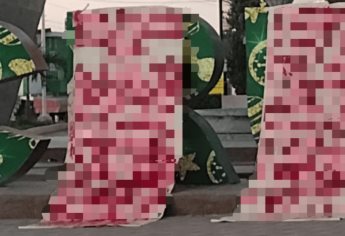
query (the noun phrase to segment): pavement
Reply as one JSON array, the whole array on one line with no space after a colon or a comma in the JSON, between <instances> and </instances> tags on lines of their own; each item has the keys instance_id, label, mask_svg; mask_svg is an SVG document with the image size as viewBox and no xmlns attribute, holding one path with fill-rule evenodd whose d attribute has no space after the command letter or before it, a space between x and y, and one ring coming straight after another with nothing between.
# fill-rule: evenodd
<instances>
[{"instance_id":1,"label":"pavement","mask_svg":"<svg viewBox=\"0 0 345 236\"><path fill-rule=\"evenodd\" d=\"M63 123L59 123L48 126L35 127L25 131L28 133L45 137L49 137L52 139L48 149L42 158L42 162L37 163L27 174L16 181L8 184L7 186L0 188L0 220L5 219L39 219L43 208L47 205L50 196L56 189L57 171L63 169L63 160L66 154L67 138L67 124ZM238 203L238 197L242 189L247 187L248 183L244 178L240 184L232 185L228 184L224 185L202 186L182 185L176 184L172 195L167 198L167 207L166 216L202 215L217 214L231 214ZM46 162L49 160L56 160L59 162Z\"/></svg>"},{"instance_id":2,"label":"pavement","mask_svg":"<svg viewBox=\"0 0 345 236\"><path fill-rule=\"evenodd\" d=\"M52 165L60 166L55 163L38 163L29 173L20 179L0 188L0 220L5 219L40 219L42 210L48 203L50 196L57 188L57 180L47 180L47 167L53 168ZM234 211L239 200L240 191L248 185L248 180L242 180L241 183L234 185L227 184L223 185L205 186L181 185L176 183L172 196L167 197L167 207L166 216L200 215L223 214L230 214Z\"/></svg>"},{"instance_id":3,"label":"pavement","mask_svg":"<svg viewBox=\"0 0 345 236\"><path fill-rule=\"evenodd\" d=\"M37 220L0 220L0 235L3 236L89 236L153 236L221 236L268 236L272 235L277 236L312 236L322 235L326 236L333 235L345 235L345 221L325 222L250 222L226 223L210 223L210 219L217 218L221 216L180 216L178 217L168 217L156 222L136 228L116 227L85 228L69 229L18 229L18 226L22 226L37 223Z\"/></svg>"},{"instance_id":4,"label":"pavement","mask_svg":"<svg viewBox=\"0 0 345 236\"><path fill-rule=\"evenodd\" d=\"M226 215L206 215L215 211L219 214L226 214L223 212L231 212L238 200L236 199L241 189L245 187L247 183L232 186L192 187L176 186L176 190L167 212L170 217L166 217L159 221L137 228L115 227L64 229L18 229L19 226L25 226L38 223L42 207L47 203L49 196L55 189L55 182L46 179L46 171L48 167L52 168L53 163L40 163L21 181L16 181L6 188L0 189L0 236L78 236L156 236L173 236L177 235L190 236L237 236L260 236L281 235L285 236L314 235L345 235L345 221L328 221L290 222L247 222L225 223L211 223L210 220L219 218ZM50 148L61 149L67 141L66 136L66 128L60 125L35 129L31 133L54 137ZM18 219L24 217L29 219ZM194 214L192 216L184 214Z\"/></svg>"}]
</instances>

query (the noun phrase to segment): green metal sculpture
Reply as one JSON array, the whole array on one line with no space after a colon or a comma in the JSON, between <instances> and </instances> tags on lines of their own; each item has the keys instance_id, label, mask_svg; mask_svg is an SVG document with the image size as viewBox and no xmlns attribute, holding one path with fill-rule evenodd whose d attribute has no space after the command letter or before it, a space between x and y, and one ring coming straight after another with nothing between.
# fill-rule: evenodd
<instances>
[{"instance_id":1,"label":"green metal sculpture","mask_svg":"<svg viewBox=\"0 0 345 236\"><path fill-rule=\"evenodd\" d=\"M42 54L33 40L36 32L39 21L46 0L26 1L24 5L23 2L18 0L6 1L8 0L0 0L1 7L0 12L0 111L0 125L7 125L13 110L17 97L22 78L32 74L42 73L48 69ZM39 160L49 143L49 139L41 139L21 131L2 126L0 128L0 185L6 184L18 178L26 173Z\"/></svg>"},{"instance_id":2,"label":"green metal sculpture","mask_svg":"<svg viewBox=\"0 0 345 236\"><path fill-rule=\"evenodd\" d=\"M6 127L0 127L0 186L15 180L24 175L27 171L31 169L35 163L39 160L43 153L46 149L50 141L49 139L41 139L25 133L25 132L13 129Z\"/></svg>"},{"instance_id":3,"label":"green metal sculpture","mask_svg":"<svg viewBox=\"0 0 345 236\"><path fill-rule=\"evenodd\" d=\"M33 61L24 47L22 43L15 34L0 24L0 49L1 53L0 58L0 79L4 79L13 78L19 76L21 76L32 73L35 69L35 65Z\"/></svg>"},{"instance_id":4,"label":"green metal sculpture","mask_svg":"<svg viewBox=\"0 0 345 236\"><path fill-rule=\"evenodd\" d=\"M184 49L184 54L189 56L190 67L184 66L184 87L185 91L183 123L183 152L184 156L179 160L177 167L177 176L176 180L184 184L211 184L238 183L239 179L231 163L228 155L225 151L217 135L205 119L192 109L197 108L204 98L208 96L211 91L214 91L222 78L224 61L224 57L223 50L220 38L214 29L205 21L201 18L195 17L185 41L187 45ZM197 31L202 32L196 36ZM188 61L183 62L188 65ZM187 94L189 90L192 94Z\"/></svg>"}]
</instances>

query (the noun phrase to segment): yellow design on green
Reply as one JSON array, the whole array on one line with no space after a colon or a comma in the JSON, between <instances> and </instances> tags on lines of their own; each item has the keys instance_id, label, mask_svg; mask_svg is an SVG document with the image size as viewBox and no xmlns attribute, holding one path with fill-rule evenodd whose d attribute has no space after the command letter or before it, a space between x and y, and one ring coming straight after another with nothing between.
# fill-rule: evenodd
<instances>
[{"instance_id":1,"label":"yellow design on green","mask_svg":"<svg viewBox=\"0 0 345 236\"><path fill-rule=\"evenodd\" d=\"M205 88L212 78L216 63L215 58L215 49L213 46L215 38L210 36L215 33L202 21L196 19L191 19L193 23L188 25L188 36L192 36L191 39L191 51L189 52L191 55L192 72L191 79L191 88L196 94L204 88ZM219 95L224 93L224 78L220 78L218 83L213 87L209 93L209 95Z\"/></svg>"},{"instance_id":2,"label":"yellow design on green","mask_svg":"<svg viewBox=\"0 0 345 236\"><path fill-rule=\"evenodd\" d=\"M258 139L261 129L260 125L261 123L263 107L263 98L256 96L248 96L248 101L247 99L248 107L248 117L250 118L251 128L252 134L253 134L255 139Z\"/></svg>"},{"instance_id":3,"label":"yellow design on green","mask_svg":"<svg viewBox=\"0 0 345 236\"><path fill-rule=\"evenodd\" d=\"M254 135L259 133L261 130L261 123L257 123L257 124L252 125L251 129L253 134L254 134Z\"/></svg>"},{"instance_id":4,"label":"yellow design on green","mask_svg":"<svg viewBox=\"0 0 345 236\"><path fill-rule=\"evenodd\" d=\"M2 165L4 161L4 159L2 155L0 153L0 165Z\"/></svg>"},{"instance_id":5,"label":"yellow design on green","mask_svg":"<svg viewBox=\"0 0 345 236\"><path fill-rule=\"evenodd\" d=\"M256 104L255 105L248 108L248 114L249 118L250 118L258 114L259 113L261 113L263 104L263 101L262 100Z\"/></svg>"},{"instance_id":6,"label":"yellow design on green","mask_svg":"<svg viewBox=\"0 0 345 236\"><path fill-rule=\"evenodd\" d=\"M196 171L200 170L200 167L192 161L195 159L196 153L192 153L194 154L189 154L185 155L179 159L178 164L178 170L180 175L180 179L182 182L185 178L187 174L187 171Z\"/></svg>"},{"instance_id":7,"label":"yellow design on green","mask_svg":"<svg viewBox=\"0 0 345 236\"><path fill-rule=\"evenodd\" d=\"M209 82L212 75L215 62L214 58L204 58L196 60L199 67L198 74L198 76L202 81Z\"/></svg>"},{"instance_id":8,"label":"yellow design on green","mask_svg":"<svg viewBox=\"0 0 345 236\"><path fill-rule=\"evenodd\" d=\"M261 100L262 100L262 98L257 96L248 96L248 101L246 102L250 103L253 102L258 99Z\"/></svg>"},{"instance_id":9,"label":"yellow design on green","mask_svg":"<svg viewBox=\"0 0 345 236\"><path fill-rule=\"evenodd\" d=\"M223 94L224 92L224 76L223 73L219 80L217 84L215 86L210 92L209 94Z\"/></svg>"},{"instance_id":10,"label":"yellow design on green","mask_svg":"<svg viewBox=\"0 0 345 236\"><path fill-rule=\"evenodd\" d=\"M188 31L188 35L191 36L199 32L200 28L199 22L196 22L192 23L188 23L187 26L189 28Z\"/></svg>"},{"instance_id":11,"label":"yellow design on green","mask_svg":"<svg viewBox=\"0 0 345 236\"><path fill-rule=\"evenodd\" d=\"M35 66L32 60L20 59L15 59L11 61L8 66L9 66L10 69L18 76L29 73L34 71L35 67Z\"/></svg>"},{"instance_id":12,"label":"yellow design on green","mask_svg":"<svg viewBox=\"0 0 345 236\"><path fill-rule=\"evenodd\" d=\"M197 72L198 70L198 61L197 54L199 50L198 48L192 48L191 53L191 60L192 70L193 72Z\"/></svg>"},{"instance_id":13,"label":"yellow design on green","mask_svg":"<svg viewBox=\"0 0 345 236\"><path fill-rule=\"evenodd\" d=\"M215 64L215 59L210 57L208 58L204 58L200 59L193 55L192 58L192 64L197 64L198 66L198 76L200 79L201 80L205 82L209 82L211 78ZM223 92L224 84L223 73L219 81L215 86L210 92L209 94L222 94Z\"/></svg>"},{"instance_id":14,"label":"yellow design on green","mask_svg":"<svg viewBox=\"0 0 345 236\"><path fill-rule=\"evenodd\" d=\"M263 86L264 86L265 76L265 74L261 75L258 75L258 69L266 66L265 62L261 63L259 61L258 56L261 54L265 53L265 50L264 50L267 46L267 40L263 40L265 41L262 41L258 44L256 46L252 51L249 57L248 63L248 67L250 74L256 82Z\"/></svg>"},{"instance_id":15,"label":"yellow design on green","mask_svg":"<svg viewBox=\"0 0 345 236\"><path fill-rule=\"evenodd\" d=\"M263 1L261 1L260 6L255 8L251 7L245 8L245 19L247 20L249 17L251 21L253 23L255 23L257 19L259 14L262 13L268 12L267 4Z\"/></svg>"},{"instance_id":16,"label":"yellow design on green","mask_svg":"<svg viewBox=\"0 0 345 236\"><path fill-rule=\"evenodd\" d=\"M260 126L263 115L262 116L263 108L263 98L265 82L266 64L267 35L267 24L268 12L265 8L265 4L262 0L260 7L248 8L247 11L247 17L245 23L246 48L247 66L247 90L248 116L250 120L251 130L256 141L258 142L260 135ZM252 18L249 17L248 13L251 13Z\"/></svg>"},{"instance_id":17,"label":"yellow design on green","mask_svg":"<svg viewBox=\"0 0 345 236\"><path fill-rule=\"evenodd\" d=\"M217 163L215 161L216 154L214 150L213 149L210 153L206 163L207 167L207 173L211 182L215 184L219 184L219 183L223 182L223 180L222 178L218 179L214 176L215 172L212 169L212 165L214 165L216 169L217 168L221 168L222 170L222 167L217 165ZM222 177L225 177L226 175L227 174L223 173Z\"/></svg>"},{"instance_id":18,"label":"yellow design on green","mask_svg":"<svg viewBox=\"0 0 345 236\"><path fill-rule=\"evenodd\" d=\"M258 113L257 112L258 116L257 116L251 120L251 123L254 123L261 122L262 114L262 112Z\"/></svg>"},{"instance_id":19,"label":"yellow design on green","mask_svg":"<svg viewBox=\"0 0 345 236\"><path fill-rule=\"evenodd\" d=\"M16 36L12 33L9 34L1 38L0 41L1 44L9 46L13 45L17 45L21 44L21 43Z\"/></svg>"}]
</instances>

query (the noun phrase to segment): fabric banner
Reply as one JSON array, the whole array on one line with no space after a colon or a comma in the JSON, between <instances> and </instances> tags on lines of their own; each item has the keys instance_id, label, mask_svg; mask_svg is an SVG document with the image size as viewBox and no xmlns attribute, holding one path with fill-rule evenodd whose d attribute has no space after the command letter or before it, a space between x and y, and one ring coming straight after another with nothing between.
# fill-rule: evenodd
<instances>
[{"instance_id":1,"label":"fabric banner","mask_svg":"<svg viewBox=\"0 0 345 236\"><path fill-rule=\"evenodd\" d=\"M135 7L131 8L93 10L74 13L75 26L75 85L73 107L71 114L73 114L69 148L70 156L67 160L67 170L59 174L59 182L57 194L51 197L49 204L49 213L43 213L43 225L67 227L80 226L144 224L161 218L166 207L166 196L172 189L174 182L174 168L177 159L182 156L182 98L183 34L184 30L182 9L159 7Z\"/></svg>"},{"instance_id":2,"label":"fabric banner","mask_svg":"<svg viewBox=\"0 0 345 236\"><path fill-rule=\"evenodd\" d=\"M257 142L258 142L260 135L262 116L262 111L264 90L265 82L266 62L267 30L267 26L268 8L264 6L258 7L245 8L245 25L246 47L247 73L247 92L248 114L250 121L252 134Z\"/></svg>"},{"instance_id":3,"label":"fabric banner","mask_svg":"<svg viewBox=\"0 0 345 236\"><path fill-rule=\"evenodd\" d=\"M268 24L267 55L267 67L264 104L264 117L258 151L257 180L249 180L249 188L242 192L240 213L236 217L247 220L281 220L301 218L345 217L345 184L344 180L345 170L343 157L345 153L344 119L345 95L345 63L345 4L341 7L307 6L291 6L270 9Z\"/></svg>"}]
</instances>

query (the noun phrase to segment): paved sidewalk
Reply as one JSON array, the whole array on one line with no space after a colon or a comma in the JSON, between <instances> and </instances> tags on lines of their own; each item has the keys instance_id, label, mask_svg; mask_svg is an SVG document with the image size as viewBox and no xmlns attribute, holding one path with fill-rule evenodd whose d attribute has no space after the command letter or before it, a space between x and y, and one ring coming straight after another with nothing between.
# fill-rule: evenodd
<instances>
[{"instance_id":1,"label":"paved sidewalk","mask_svg":"<svg viewBox=\"0 0 345 236\"><path fill-rule=\"evenodd\" d=\"M49 229L19 230L18 227L38 222L34 220L0 220L0 235L3 236L91 236L179 236L238 236L296 236L302 235L311 236L315 236L322 235L326 236L333 235L345 235L345 221L329 222L278 222L270 222L266 223L252 222L228 223L210 223L211 218L217 218L220 216L194 217L186 216L182 217L169 217L157 222L137 228L110 227L96 228L70 229Z\"/></svg>"}]
</instances>

